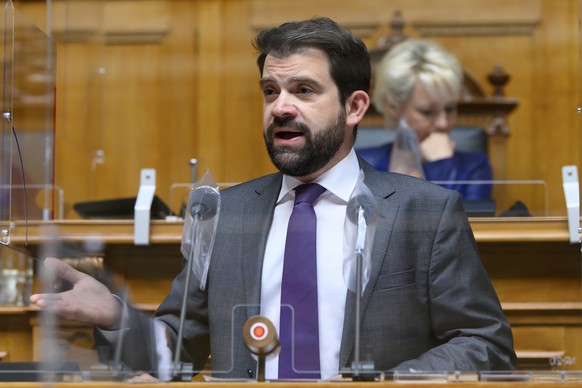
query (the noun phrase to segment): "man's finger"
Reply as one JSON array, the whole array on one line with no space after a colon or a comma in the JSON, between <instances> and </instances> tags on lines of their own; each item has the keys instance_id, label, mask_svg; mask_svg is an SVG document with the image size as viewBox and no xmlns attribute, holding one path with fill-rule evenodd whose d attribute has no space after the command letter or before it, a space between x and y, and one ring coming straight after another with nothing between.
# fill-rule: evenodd
<instances>
[{"instance_id":1,"label":"man's finger","mask_svg":"<svg viewBox=\"0 0 582 388\"><path fill-rule=\"evenodd\" d=\"M53 271L55 275L74 284L81 280L81 279L87 275L75 269L66 263L58 259L50 257L48 257L44 260L45 266L48 270Z\"/></svg>"}]
</instances>

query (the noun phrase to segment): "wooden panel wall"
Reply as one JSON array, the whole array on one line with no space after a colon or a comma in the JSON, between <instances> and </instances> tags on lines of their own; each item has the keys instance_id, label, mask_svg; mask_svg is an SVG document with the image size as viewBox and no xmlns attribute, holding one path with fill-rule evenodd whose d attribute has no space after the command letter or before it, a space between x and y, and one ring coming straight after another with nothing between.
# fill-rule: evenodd
<instances>
[{"instance_id":1,"label":"wooden panel wall","mask_svg":"<svg viewBox=\"0 0 582 388\"><path fill-rule=\"evenodd\" d=\"M53 1L51 29L58 44L56 183L65 189L66 217L77 217L69 208L78 201L136 195L140 168L157 169L158 194L168 201L170 184L190 181L189 159L195 157L200 161L199 172L209 170L219 182L233 182L245 180L273 171L262 142L261 98L258 88L258 73L251 41L258 29L288 20L327 15L350 27L371 47L389 30L388 24L395 10L401 10L407 24L405 34L435 39L459 56L465 67L485 85L487 74L499 63L512 77L506 88L506 96L519 99L520 104L509 119L511 134L507 144L508 160L507 179L538 179L547 181L550 215L564 215L565 211L561 180L561 166L571 164L580 165L580 116L576 112L580 96L579 31L579 0L442 0L428 3L423 0L361 0L295 0L292 7L286 0L131 0L102 1L63 0ZM22 1L14 1L17 9L42 28L46 26L45 1ZM543 197L522 186L510 192L502 207L521 199L537 210L545 206ZM102 150L105 157L96 156Z\"/></svg>"}]
</instances>

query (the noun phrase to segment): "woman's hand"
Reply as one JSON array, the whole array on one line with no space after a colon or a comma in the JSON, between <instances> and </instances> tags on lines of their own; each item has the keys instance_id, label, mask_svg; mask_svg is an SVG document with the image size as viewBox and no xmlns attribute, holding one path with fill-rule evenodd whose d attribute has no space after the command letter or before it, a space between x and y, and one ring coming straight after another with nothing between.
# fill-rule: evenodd
<instances>
[{"instance_id":1,"label":"woman's hand","mask_svg":"<svg viewBox=\"0 0 582 388\"><path fill-rule=\"evenodd\" d=\"M433 132L420 143L421 152L424 160L430 162L452 157L453 156L456 143L451 139L447 133L439 132Z\"/></svg>"}]
</instances>

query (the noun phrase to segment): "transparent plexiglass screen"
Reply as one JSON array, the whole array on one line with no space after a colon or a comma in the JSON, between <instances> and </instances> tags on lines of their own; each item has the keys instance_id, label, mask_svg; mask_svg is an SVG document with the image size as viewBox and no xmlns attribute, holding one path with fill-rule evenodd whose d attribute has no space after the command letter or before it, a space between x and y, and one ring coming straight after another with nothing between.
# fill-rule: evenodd
<instances>
[{"instance_id":1,"label":"transparent plexiglass screen","mask_svg":"<svg viewBox=\"0 0 582 388\"><path fill-rule=\"evenodd\" d=\"M579 150L558 166L547 162L533 170L525 167L539 162L536 156L545 147L558 159L565 148L580 150L581 60L580 10L577 1L561 1L562 8L552 8L552 1L532 1L519 24L499 17L470 18L474 29L462 30L462 20L441 20L433 25L410 9L402 9L407 34L435 40L459 55L482 86L486 98L493 97L494 88L486 78L497 63L511 76L498 100L493 99L503 114L489 118L488 124L480 127L487 138L486 151L495 172L490 180L430 179L434 184L462 192L471 190L490 193L479 200L460 197L458 205L469 216L469 224L458 221L438 236L424 226L437 224L433 218L443 209L435 205L420 214L396 205L380 215L372 256L376 258L360 302L348 287L338 296L321 304L341 304L336 323L321 328L325 338L335 329L332 357L342 364L334 374L324 369L324 380L393 380L405 382L470 382L474 381L535 382L582 382L582 270L579 241L572 237L571 224L579 224L579 209L572 210L565 200L562 165L580 168ZM28 378L64 381L209 380L249 381L277 379L279 314L261 303L260 284L269 225L250 223L253 213L241 199L240 207L223 207L241 217L235 222L225 216L216 233L225 233L213 251L207 288L200 291L199 280L192 276L187 291L183 269L186 264L179 251L179 240L144 247L88 234L74 241L53 230L42 230L44 243L32 252L36 259L53 256L106 286L128 310L119 319L115 333L94 332L95 326L66 320L47 313L38 313L35 329L41 344L36 350ZM470 286L455 288L466 279L461 263L465 263L473 243L510 326L517 363L514 370L466 367L465 358L458 359L457 368L444 368L438 363L422 362L400 367L408 361L422 359L431 348L419 343L427 332L434 349L459 340L457 332L490 322ZM108 96L98 59L84 101L93 143L86 147L91 152L102 150L100 105ZM180 223L196 173L191 182L176 182L162 189L175 216L169 223ZM35 290L51 293L67 291L72 284L42 270L42 263L36 262ZM357 147L381 146L387 138L382 121L360 126ZM19 163L14 153L12 122L3 119L3 136L11 140L10 171L2 163L3 184L13 185ZM471 131L477 124L470 119L483 101L469 98L460 110L457 129ZM421 262L401 265L421 245L427 262L439 263L443 256L452 257L450 267L423 267ZM14 129L28 133L28 121L18 126L16 71L12 87L4 96L10 98ZM12 189L10 203L1 202L3 220L15 220L20 213L15 203L23 201ZM29 283L12 276L12 288L3 295L17 305L24 299L17 291ZM462 246L446 247L468 224L476 240L463 240ZM380 33L373 34L354 21L370 48L378 44ZM264 323L245 326L255 316L267 316L275 329ZM186 313L184 337L176 339L181 311ZM563 74L558 84L545 81L544 71ZM558 127L573 127L548 141L547 133ZM361 7L375 13L377 2L361 1ZM455 295L437 288L443 277ZM50 55L48 48L31 50L43 58ZM21 258L12 254L9 276ZM223 191L239 182L235 180L218 184ZM568 34L558 28L569 14ZM210 345L207 333L216 330L220 333ZM408 249L398 250L398 242L409 239ZM559 111L565 119L557 123L556 115L541 112ZM105 161L95 152L94 169ZM534 149L523 146L525 142L542 142ZM29 132L32 138L39 133L35 122ZM297 336L295 321L291 320L292 339ZM267 334L275 334L274 341L261 342ZM326 10L314 5L314 14L325 14ZM467 325L465 315L480 316ZM167 237L164 221L160 221L161 235ZM276 6L258 1L255 8ZM16 42L19 29L13 27L12 39ZM242 76L230 67L229 77ZM522 60L515 51L537 62ZM185 309L181 308L184 291L187 295ZM355 325L359 308L361 327ZM436 300L438 292L449 301ZM103 44L98 37L88 44ZM281 306L293 315L294 307ZM169 291L173 301L163 302ZM64 127L70 136L76 128ZM237 248L225 253L231 243ZM14 64L18 57L14 42ZM482 62L475 60L477 48ZM341 274L331 281L342 282ZM24 274L31 264L25 261ZM176 351L177 341L184 346Z\"/></svg>"},{"instance_id":2,"label":"transparent plexiglass screen","mask_svg":"<svg viewBox=\"0 0 582 388\"><path fill-rule=\"evenodd\" d=\"M54 113L56 49L51 39L41 30L15 9L11 1L2 2L2 15L0 19L2 35L2 160L0 189L2 194L2 201L0 207L0 218L2 222L2 238L5 243L10 243L11 222L31 220L46 220L55 218L55 204L58 200L59 193L54 189Z\"/></svg>"}]
</instances>

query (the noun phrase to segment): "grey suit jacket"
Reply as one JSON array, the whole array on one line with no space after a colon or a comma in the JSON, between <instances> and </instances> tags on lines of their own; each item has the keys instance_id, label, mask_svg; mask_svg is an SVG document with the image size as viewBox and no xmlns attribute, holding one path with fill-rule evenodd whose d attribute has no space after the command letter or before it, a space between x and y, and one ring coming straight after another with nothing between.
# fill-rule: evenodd
<instances>
[{"instance_id":1,"label":"grey suit jacket","mask_svg":"<svg viewBox=\"0 0 582 388\"><path fill-rule=\"evenodd\" d=\"M378 171L360 159L366 183L378 202L379 216L372 253L371 277L363 294L361 326L362 359L373 360L376 370L467 371L513 369L516 364L512 333L491 283L480 261L475 241L458 193L412 177ZM283 175L276 173L222 191L218 229L211 261L206 291L200 292L196 278L192 280L187 309L187 321L183 338L183 357L200 370L211 353L213 374L226 377L252 377L256 369L256 363L243 344L241 330L246 319L259 313L262 262L274 208ZM175 336L177 332L185 276L183 271L175 280L170 292L157 311L155 315L168 324ZM348 290L344 325L338 369L351 365L354 343L355 294ZM126 336L127 347L135 347L137 340L143 349L127 359L132 367L144 370L156 369L155 360L151 357L153 346L151 339L138 331ZM135 315L131 319L130 326L143 328L149 325Z\"/></svg>"}]
</instances>

